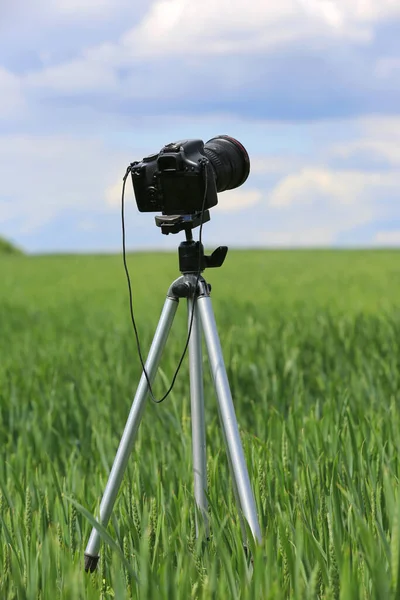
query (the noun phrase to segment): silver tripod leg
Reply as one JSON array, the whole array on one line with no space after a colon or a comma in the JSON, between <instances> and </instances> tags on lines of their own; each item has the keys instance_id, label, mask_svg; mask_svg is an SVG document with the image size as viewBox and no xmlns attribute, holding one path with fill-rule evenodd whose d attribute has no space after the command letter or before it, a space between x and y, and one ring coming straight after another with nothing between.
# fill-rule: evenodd
<instances>
[{"instance_id":1,"label":"silver tripod leg","mask_svg":"<svg viewBox=\"0 0 400 600\"><path fill-rule=\"evenodd\" d=\"M261 542L261 533L257 515L255 500L251 486L242 446L229 384L211 301L209 295L203 295L198 298L197 302L207 348L217 396L222 424L225 435L228 453L239 499L240 505L237 510L242 511L245 518L255 539Z\"/></svg>"},{"instance_id":2,"label":"silver tripod leg","mask_svg":"<svg viewBox=\"0 0 400 600\"><path fill-rule=\"evenodd\" d=\"M238 489L236 483L235 475L229 452L228 451L227 455L229 471L232 481L232 485L235 498L236 504L239 509L238 513L239 519L243 540L246 540L247 536L247 532L243 516ZM223 422L219 405L217 405L219 418L220 420L224 443L226 448L228 447L227 442L227 438Z\"/></svg>"},{"instance_id":3,"label":"silver tripod leg","mask_svg":"<svg viewBox=\"0 0 400 600\"><path fill-rule=\"evenodd\" d=\"M197 302L194 302L193 298L188 298L188 328L190 325L194 305L194 311L192 329L189 342L190 393L191 397L192 441L194 481L194 493L196 503L202 517L204 530L206 538L209 538L208 505L206 494L207 490L207 471L204 403L201 334L201 327L200 318L198 312ZM200 525L198 521L198 516L196 511L196 537L199 537Z\"/></svg>"},{"instance_id":4,"label":"silver tripod leg","mask_svg":"<svg viewBox=\"0 0 400 600\"><path fill-rule=\"evenodd\" d=\"M148 383L143 372L138 387L119 446L108 480L100 506L100 521L102 525L106 526L110 517L136 436L143 412L148 392ZM165 302L153 340L145 366L150 382L154 379L166 341L172 325L178 305L178 299L168 296ZM92 571L96 568L101 540L99 532L93 527L85 552L85 571Z\"/></svg>"}]
</instances>

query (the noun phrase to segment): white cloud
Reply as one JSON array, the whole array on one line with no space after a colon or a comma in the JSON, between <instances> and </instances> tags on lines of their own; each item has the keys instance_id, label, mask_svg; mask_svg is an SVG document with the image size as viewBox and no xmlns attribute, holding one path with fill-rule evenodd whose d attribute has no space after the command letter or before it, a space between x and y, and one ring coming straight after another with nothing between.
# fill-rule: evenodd
<instances>
[{"instance_id":1,"label":"white cloud","mask_svg":"<svg viewBox=\"0 0 400 600\"><path fill-rule=\"evenodd\" d=\"M396 57L386 57L377 60L375 67L375 72L377 76L386 78L389 77L398 77L400 70L400 59Z\"/></svg>"},{"instance_id":2,"label":"white cloud","mask_svg":"<svg viewBox=\"0 0 400 600\"><path fill-rule=\"evenodd\" d=\"M82 221L78 223L78 228L83 231L92 231L96 229L97 227L97 223L93 220L85 219L87 220L82 220Z\"/></svg>"},{"instance_id":3,"label":"white cloud","mask_svg":"<svg viewBox=\"0 0 400 600\"><path fill-rule=\"evenodd\" d=\"M371 136L377 137L380 135L384 136L385 138L392 137L400 138L400 116L394 115L387 116L377 115L370 115L359 118L355 121L359 126L361 134Z\"/></svg>"},{"instance_id":4,"label":"white cloud","mask_svg":"<svg viewBox=\"0 0 400 600\"><path fill-rule=\"evenodd\" d=\"M338 235L358 227L373 224L375 219L388 217L385 211L389 201L395 199L400 183L400 174L396 172L371 173L367 172L339 170L315 167L303 169L282 179L269 194L269 206L276 221L280 219L285 225L282 235L283 244L289 244L290 239L294 243L307 244L307 239L312 240L317 244L332 243ZM392 209L393 216L397 212Z\"/></svg>"},{"instance_id":5,"label":"white cloud","mask_svg":"<svg viewBox=\"0 0 400 600\"><path fill-rule=\"evenodd\" d=\"M249 4L239 0L203 0L200 6L191 0L159 0L146 5L148 9L139 23L122 34L117 42L105 41L93 46L88 45L81 55L68 62L29 73L23 80L28 87L42 87L69 93L102 90L108 93L114 90L126 97L140 98L148 96L151 89L156 88L158 93L157 81L146 79L136 73L125 85L118 85L117 69L136 65L143 65L143 61L155 58L169 59L173 56L181 61L193 66L204 65L203 55L247 55L260 52L264 53L297 40L313 44L318 40L319 48L331 40L341 43L342 38L364 43L372 40L376 21L400 13L400 3L389 0L379 0L379 11L374 0L338 0L334 2L327 0L282 0L278 3L255 0ZM113 6L112 0L103 0L99 3L88 0L83 2L63 0L56 5L59 14L106 14ZM236 84L239 92L245 73L237 75L230 68L225 73L231 89ZM176 88L179 73L175 74L169 72ZM224 73L222 69L218 76L223 79Z\"/></svg>"},{"instance_id":6,"label":"white cloud","mask_svg":"<svg viewBox=\"0 0 400 600\"><path fill-rule=\"evenodd\" d=\"M400 165L400 147L399 143L392 139L382 139L361 139L346 143L336 147L335 149L332 149L332 153L343 158L349 158L360 153L364 153L373 158L381 158L393 166Z\"/></svg>"},{"instance_id":7,"label":"white cloud","mask_svg":"<svg viewBox=\"0 0 400 600\"><path fill-rule=\"evenodd\" d=\"M397 0L381 0L377 3L376 0L301 0L302 5L310 11L317 12L323 15L326 19L335 24L341 24L346 21L351 21L356 20L362 22L372 22L382 20L400 14L400 7Z\"/></svg>"},{"instance_id":8,"label":"white cloud","mask_svg":"<svg viewBox=\"0 0 400 600\"><path fill-rule=\"evenodd\" d=\"M57 3L42 0L42 4L48 9L52 7L60 14L89 15L91 16L96 15L106 15L116 8L116 4L115 0L57 0Z\"/></svg>"},{"instance_id":9,"label":"white cloud","mask_svg":"<svg viewBox=\"0 0 400 600\"><path fill-rule=\"evenodd\" d=\"M17 114L23 109L25 105L22 92L20 78L0 66L0 120L12 117Z\"/></svg>"},{"instance_id":10,"label":"white cloud","mask_svg":"<svg viewBox=\"0 0 400 600\"><path fill-rule=\"evenodd\" d=\"M44 224L67 211L93 210L95 213L105 211L104 190L115 177L117 170L127 159L120 154L107 149L101 139L66 136L11 136L0 136L0 225L4 226L13 219L20 223L19 230L21 234L37 230Z\"/></svg>"},{"instance_id":11,"label":"white cloud","mask_svg":"<svg viewBox=\"0 0 400 600\"><path fill-rule=\"evenodd\" d=\"M357 119L355 123L357 130L357 137L346 142L332 145L329 150L330 156L336 156L347 159L360 153L373 158L380 158L387 162L390 166L400 166L400 117L391 116L389 117L380 117L372 116L367 118Z\"/></svg>"},{"instance_id":12,"label":"white cloud","mask_svg":"<svg viewBox=\"0 0 400 600\"><path fill-rule=\"evenodd\" d=\"M278 3L266 2L262 0L254 0L250 3L245 3L241 0L203 0L200 11L197 4L189 0L159 0L153 4L142 22L123 37L122 42L125 47L131 49L140 48L142 55L158 55L166 51L173 53L208 54L243 53L265 50L283 42L310 37L342 36L365 41L371 38L372 31L367 28L367 23L375 20L383 15L392 14L397 8L388 0L382 0L379 11L373 11L372 3L367 2L361 10L357 7L357 3L344 0L335 3L321 0L282 0Z\"/></svg>"},{"instance_id":13,"label":"white cloud","mask_svg":"<svg viewBox=\"0 0 400 600\"><path fill-rule=\"evenodd\" d=\"M257 189L238 188L233 190L228 190L218 195L218 205L213 210L213 212L234 212L246 209L259 203L263 197L262 191Z\"/></svg>"},{"instance_id":14,"label":"white cloud","mask_svg":"<svg viewBox=\"0 0 400 600\"><path fill-rule=\"evenodd\" d=\"M111 185L106 188L104 195L104 197L106 204L112 207L121 207L122 191L123 180L122 176L118 181ZM125 187L125 192L124 201L127 202L131 200L132 196L132 187L131 180L128 176Z\"/></svg>"},{"instance_id":15,"label":"white cloud","mask_svg":"<svg viewBox=\"0 0 400 600\"><path fill-rule=\"evenodd\" d=\"M400 230L391 230L387 231L381 231L376 234L374 238L373 243L378 246L400 247Z\"/></svg>"},{"instance_id":16,"label":"white cloud","mask_svg":"<svg viewBox=\"0 0 400 600\"><path fill-rule=\"evenodd\" d=\"M121 11L132 6L130 0L36 0L31 3L24 0L15 0L9 3L4 3L4 8L1 6L2 17L7 18L18 16L41 23L47 22L68 21L85 21L88 19L103 20L110 16L117 11ZM143 5L143 0L133 0L136 4Z\"/></svg>"},{"instance_id":17,"label":"white cloud","mask_svg":"<svg viewBox=\"0 0 400 600\"><path fill-rule=\"evenodd\" d=\"M103 65L101 61L83 60L78 59L67 63L51 67L47 67L38 72L30 73L23 78L24 85L28 88L47 88L65 94L70 95L78 91L79 93L112 91L118 89L118 81L116 73L106 65Z\"/></svg>"},{"instance_id":18,"label":"white cloud","mask_svg":"<svg viewBox=\"0 0 400 600\"><path fill-rule=\"evenodd\" d=\"M338 171L320 168L304 168L299 172L289 175L280 182L270 194L269 204L273 207L289 207L293 205L311 206L316 203L320 203L340 205L361 205L366 202L367 190L372 186L380 186L392 180L392 176L384 175L379 173L357 172L344 170ZM400 179L396 178L396 184Z\"/></svg>"},{"instance_id":19,"label":"white cloud","mask_svg":"<svg viewBox=\"0 0 400 600\"><path fill-rule=\"evenodd\" d=\"M283 156L265 155L263 156L257 155L251 158L251 174L285 174L291 171L297 170L299 166L303 161L300 157L292 155L288 156Z\"/></svg>"}]
</instances>

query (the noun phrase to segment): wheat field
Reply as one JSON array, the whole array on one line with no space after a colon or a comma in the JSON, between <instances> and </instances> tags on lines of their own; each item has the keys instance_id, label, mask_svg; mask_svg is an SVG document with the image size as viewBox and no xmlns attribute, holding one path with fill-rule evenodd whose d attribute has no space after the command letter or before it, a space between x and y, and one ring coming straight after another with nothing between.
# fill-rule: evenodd
<instances>
[{"instance_id":1,"label":"wheat field","mask_svg":"<svg viewBox=\"0 0 400 600\"><path fill-rule=\"evenodd\" d=\"M138 436L103 543L97 571L90 575L83 571L83 554L140 375L140 366L129 316L127 288L120 256L0 256L0 596L1 600L109 599L234 599L396 599L400 597L400 504L399 500L400 396L400 253L395 251L230 251L223 267L204 274L213 287L212 299L264 541L252 549L252 561L245 555L218 418L216 401L205 356L204 363L211 540L195 539L188 360L184 361L172 393L160 406L148 402ZM144 354L148 350L170 282L178 276L175 254L137 253L129 256L135 309ZM157 397L168 388L185 343L187 314L182 300L154 387Z\"/></svg>"}]
</instances>

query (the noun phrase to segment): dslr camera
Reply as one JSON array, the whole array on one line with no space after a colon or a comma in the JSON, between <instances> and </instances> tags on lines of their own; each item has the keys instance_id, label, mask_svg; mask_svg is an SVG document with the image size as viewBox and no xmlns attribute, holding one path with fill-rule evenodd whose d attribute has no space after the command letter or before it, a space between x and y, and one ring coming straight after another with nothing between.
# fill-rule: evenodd
<instances>
[{"instance_id":1,"label":"dslr camera","mask_svg":"<svg viewBox=\"0 0 400 600\"><path fill-rule=\"evenodd\" d=\"M133 186L139 212L149 212L160 211L164 215L192 215L210 209L218 203L217 193L238 187L246 181L250 171L250 160L247 152L241 143L228 135L221 135L211 139L206 143L198 139L177 141L164 146L159 153L149 155L142 160L131 163L130 168Z\"/></svg>"}]
</instances>

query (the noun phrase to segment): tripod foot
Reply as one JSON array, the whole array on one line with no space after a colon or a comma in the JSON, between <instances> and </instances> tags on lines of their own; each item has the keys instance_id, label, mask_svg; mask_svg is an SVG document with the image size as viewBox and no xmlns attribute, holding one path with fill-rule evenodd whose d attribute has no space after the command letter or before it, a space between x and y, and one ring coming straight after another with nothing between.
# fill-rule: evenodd
<instances>
[{"instance_id":1,"label":"tripod foot","mask_svg":"<svg viewBox=\"0 0 400 600\"><path fill-rule=\"evenodd\" d=\"M91 573L95 571L99 560L99 556L93 556L86 553L85 553L84 557L84 561L85 571Z\"/></svg>"}]
</instances>

